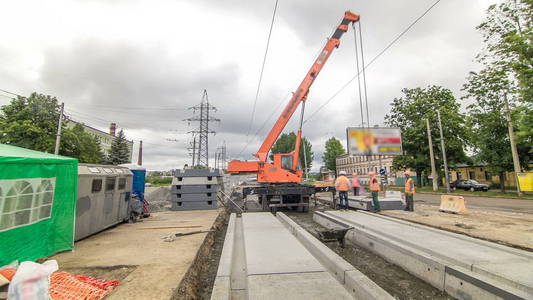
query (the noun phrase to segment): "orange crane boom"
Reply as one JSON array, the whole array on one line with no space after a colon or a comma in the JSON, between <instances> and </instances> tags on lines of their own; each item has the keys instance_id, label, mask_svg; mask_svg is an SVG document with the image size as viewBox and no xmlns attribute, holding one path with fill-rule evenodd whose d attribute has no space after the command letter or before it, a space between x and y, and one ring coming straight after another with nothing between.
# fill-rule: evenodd
<instances>
[{"instance_id":1,"label":"orange crane boom","mask_svg":"<svg viewBox=\"0 0 533 300\"><path fill-rule=\"evenodd\" d=\"M334 49L340 45L340 38L348 29L348 24L359 21L359 15L346 11L342 21L324 47L287 105L258 150L254 155L259 161L231 161L228 165L228 173L235 174L257 173L257 181L267 183L300 182L303 172L298 166L303 118L305 106L305 102L311 86L318 75ZM274 154L274 160L273 164L267 162L269 152L290 119L300 104L302 102L302 112L294 152L283 154Z\"/></svg>"}]
</instances>

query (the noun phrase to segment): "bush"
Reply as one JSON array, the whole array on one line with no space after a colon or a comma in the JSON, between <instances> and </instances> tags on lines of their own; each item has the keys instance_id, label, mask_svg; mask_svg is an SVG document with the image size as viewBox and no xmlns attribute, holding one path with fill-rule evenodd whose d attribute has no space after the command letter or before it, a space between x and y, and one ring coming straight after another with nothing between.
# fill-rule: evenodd
<instances>
[{"instance_id":1,"label":"bush","mask_svg":"<svg viewBox=\"0 0 533 300\"><path fill-rule=\"evenodd\" d=\"M160 176L150 176L146 177L146 182L149 183L156 185L170 185L172 181L172 177L170 177L164 176L166 177Z\"/></svg>"}]
</instances>

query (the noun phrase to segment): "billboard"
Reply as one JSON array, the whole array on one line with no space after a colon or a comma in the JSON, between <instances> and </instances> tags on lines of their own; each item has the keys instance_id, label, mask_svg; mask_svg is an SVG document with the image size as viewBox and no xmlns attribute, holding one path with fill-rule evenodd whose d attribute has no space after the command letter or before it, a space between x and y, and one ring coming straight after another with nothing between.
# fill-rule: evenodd
<instances>
[{"instance_id":1,"label":"billboard","mask_svg":"<svg viewBox=\"0 0 533 300\"><path fill-rule=\"evenodd\" d=\"M399 128L377 128L347 127L347 143L348 153L351 155L398 155L402 154L401 132Z\"/></svg>"}]
</instances>

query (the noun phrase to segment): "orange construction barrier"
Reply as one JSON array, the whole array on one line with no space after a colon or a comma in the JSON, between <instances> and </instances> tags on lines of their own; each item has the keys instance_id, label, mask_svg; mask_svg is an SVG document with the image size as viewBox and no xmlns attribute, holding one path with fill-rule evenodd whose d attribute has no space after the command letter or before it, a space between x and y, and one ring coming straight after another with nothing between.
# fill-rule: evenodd
<instances>
[{"instance_id":1,"label":"orange construction barrier","mask_svg":"<svg viewBox=\"0 0 533 300\"><path fill-rule=\"evenodd\" d=\"M56 272L50 275L50 287L49 291L52 300L73 300L77 299L98 300L103 298L112 291L113 287L117 286L121 281L111 281L101 280L88 276L78 276L63 272Z\"/></svg>"},{"instance_id":2,"label":"orange construction barrier","mask_svg":"<svg viewBox=\"0 0 533 300\"><path fill-rule=\"evenodd\" d=\"M467 212L467 210L465 204L466 202L462 196L445 195L441 195L441 202L440 206L439 211L450 213L463 213Z\"/></svg>"}]
</instances>

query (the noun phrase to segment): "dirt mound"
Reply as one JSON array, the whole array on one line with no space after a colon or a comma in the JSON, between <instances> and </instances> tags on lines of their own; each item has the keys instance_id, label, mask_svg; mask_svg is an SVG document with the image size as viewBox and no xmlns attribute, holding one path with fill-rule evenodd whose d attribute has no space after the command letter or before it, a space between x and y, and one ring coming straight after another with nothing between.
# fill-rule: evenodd
<instances>
[{"instance_id":1,"label":"dirt mound","mask_svg":"<svg viewBox=\"0 0 533 300\"><path fill-rule=\"evenodd\" d=\"M149 204L149 211L152 212L164 211L169 209L171 205L170 200L171 195L170 192L170 186L163 186L155 189L149 193L145 193L145 198Z\"/></svg>"}]
</instances>

